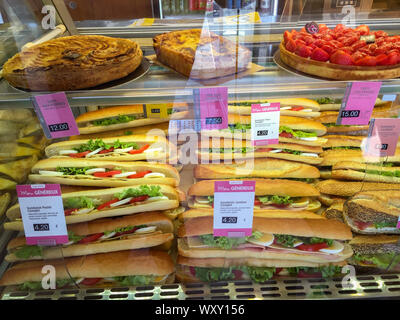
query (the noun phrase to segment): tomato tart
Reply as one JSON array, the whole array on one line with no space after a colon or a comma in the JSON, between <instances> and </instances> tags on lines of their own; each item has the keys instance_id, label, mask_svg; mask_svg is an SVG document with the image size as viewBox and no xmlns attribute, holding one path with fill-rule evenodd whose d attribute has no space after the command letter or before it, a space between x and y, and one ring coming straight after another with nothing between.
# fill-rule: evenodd
<instances>
[{"instance_id":1,"label":"tomato tart","mask_svg":"<svg viewBox=\"0 0 400 320\"><path fill-rule=\"evenodd\" d=\"M308 74L330 79L341 80L363 80L388 79L400 77L400 35L390 36L385 31L371 31L367 25L361 25L355 28L349 28L341 24L332 29L323 24L319 24L318 32L311 34L307 32L305 28L299 31L294 30L290 31L285 31L283 40L280 45L280 57L283 62L289 66L297 70Z\"/></svg>"}]
</instances>

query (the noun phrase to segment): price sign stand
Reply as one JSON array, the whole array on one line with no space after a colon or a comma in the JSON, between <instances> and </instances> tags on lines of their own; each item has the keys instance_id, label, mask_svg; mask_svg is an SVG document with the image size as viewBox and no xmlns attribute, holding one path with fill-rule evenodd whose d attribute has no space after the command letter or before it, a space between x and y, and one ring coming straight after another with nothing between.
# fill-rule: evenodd
<instances>
[{"instance_id":1,"label":"price sign stand","mask_svg":"<svg viewBox=\"0 0 400 320\"><path fill-rule=\"evenodd\" d=\"M274 144L279 144L279 131L280 109L280 103L268 103L266 104L255 104L251 106L251 137L252 145L256 146Z\"/></svg>"}]
</instances>

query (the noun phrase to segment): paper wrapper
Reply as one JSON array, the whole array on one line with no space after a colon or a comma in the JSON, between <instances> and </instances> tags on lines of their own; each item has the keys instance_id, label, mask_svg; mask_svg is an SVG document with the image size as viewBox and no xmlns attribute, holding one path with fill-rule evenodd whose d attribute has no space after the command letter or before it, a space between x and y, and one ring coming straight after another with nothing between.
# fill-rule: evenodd
<instances>
[{"instance_id":1,"label":"paper wrapper","mask_svg":"<svg viewBox=\"0 0 400 320\"><path fill-rule=\"evenodd\" d=\"M264 67L250 62L247 69L244 71L230 75L222 77L203 80L201 79L196 79L188 78L191 80L195 81L204 85L217 85L236 79L242 78L252 74L260 71L264 69ZM177 73L179 73L177 71L162 63L157 60L157 56L155 55L149 55L151 56L146 56L146 57L151 63L164 67Z\"/></svg>"}]
</instances>

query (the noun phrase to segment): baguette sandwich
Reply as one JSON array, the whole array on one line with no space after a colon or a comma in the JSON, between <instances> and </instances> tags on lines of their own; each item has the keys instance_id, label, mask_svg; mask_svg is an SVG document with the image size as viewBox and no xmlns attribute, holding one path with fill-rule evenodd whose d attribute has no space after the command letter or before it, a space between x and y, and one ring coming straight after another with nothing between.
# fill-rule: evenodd
<instances>
[{"instance_id":1,"label":"baguette sandwich","mask_svg":"<svg viewBox=\"0 0 400 320\"><path fill-rule=\"evenodd\" d=\"M46 265L51 265L55 267L56 283L56 289L72 287L74 288L97 287L134 286L141 285L173 283L175 270L173 262L171 258L166 252L157 250L147 249L140 249L138 250L129 250L89 255L80 257L73 257L55 260L33 261L22 262L13 266L5 272L0 281L0 286L14 286L21 290L42 290L42 280L44 276L41 269Z\"/></svg>"},{"instance_id":2,"label":"baguette sandwich","mask_svg":"<svg viewBox=\"0 0 400 320\"><path fill-rule=\"evenodd\" d=\"M172 165L138 161L130 162L124 162L97 160L91 160L71 158L69 159L49 158L40 161L33 166L29 179L33 182L38 183L56 183L70 185L109 187L116 187L146 184L162 184L174 186L179 186L179 173Z\"/></svg>"},{"instance_id":3,"label":"baguette sandwich","mask_svg":"<svg viewBox=\"0 0 400 320\"><path fill-rule=\"evenodd\" d=\"M334 219L339 221L344 222L343 215L343 208L344 200L335 200L337 201L333 201L332 205L331 205L323 212L323 216L328 219Z\"/></svg>"},{"instance_id":4,"label":"baguette sandwich","mask_svg":"<svg viewBox=\"0 0 400 320\"><path fill-rule=\"evenodd\" d=\"M226 237L213 235L213 217L201 217L185 220L178 230L178 251L179 255L190 258L251 258L281 260L306 261L316 263L342 262L353 254L350 246L344 242L352 238L351 229L341 222L326 219L264 218L254 217L252 235L247 237Z\"/></svg>"},{"instance_id":5,"label":"baguette sandwich","mask_svg":"<svg viewBox=\"0 0 400 320\"><path fill-rule=\"evenodd\" d=\"M254 211L276 210L307 211L317 211L321 205L316 199L319 194L318 190L311 185L304 182L281 179L253 179L256 181L255 190ZM202 180L192 185L188 191L188 204L190 208L198 209L202 208L207 209L212 209L214 204L214 184L215 180Z\"/></svg>"},{"instance_id":6,"label":"baguette sandwich","mask_svg":"<svg viewBox=\"0 0 400 320\"><path fill-rule=\"evenodd\" d=\"M62 194L66 223L70 224L90 221L102 218L127 215L144 212L152 211L173 209L179 207L179 197L177 192L173 187L166 185L147 184L138 186L100 189L71 192ZM20 206L17 204L7 210L6 215L11 221L4 224L5 229L22 231L23 229L21 218Z\"/></svg>"},{"instance_id":7,"label":"baguette sandwich","mask_svg":"<svg viewBox=\"0 0 400 320\"><path fill-rule=\"evenodd\" d=\"M345 202L343 208L343 213L345 221L352 229L354 232L364 234L400 234L400 229L397 228L397 224L400 214L400 190L398 189L386 190L363 191L358 193Z\"/></svg>"},{"instance_id":8,"label":"baguette sandwich","mask_svg":"<svg viewBox=\"0 0 400 320\"><path fill-rule=\"evenodd\" d=\"M319 105L321 111L339 111L341 106L342 100L343 99L326 97L322 97L315 100ZM377 98L375 103L375 107L390 106L392 102L384 101L383 101L379 98Z\"/></svg>"}]
</instances>

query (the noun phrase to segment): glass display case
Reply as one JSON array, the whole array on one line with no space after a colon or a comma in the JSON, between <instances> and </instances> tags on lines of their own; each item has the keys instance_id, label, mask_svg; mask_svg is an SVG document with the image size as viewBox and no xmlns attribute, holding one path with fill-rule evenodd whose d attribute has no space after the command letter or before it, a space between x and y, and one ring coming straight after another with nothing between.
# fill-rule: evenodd
<instances>
[{"instance_id":1,"label":"glass display case","mask_svg":"<svg viewBox=\"0 0 400 320\"><path fill-rule=\"evenodd\" d=\"M134 299L326 299L399 298L399 202L400 198L399 99L400 77L400 9L395 2L366 0L350 1L231 1L227 0L149 1L16 1L0 0L1 63L0 96L0 287L2 300L67 299Z\"/></svg>"}]
</instances>

